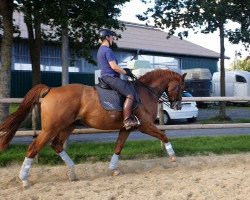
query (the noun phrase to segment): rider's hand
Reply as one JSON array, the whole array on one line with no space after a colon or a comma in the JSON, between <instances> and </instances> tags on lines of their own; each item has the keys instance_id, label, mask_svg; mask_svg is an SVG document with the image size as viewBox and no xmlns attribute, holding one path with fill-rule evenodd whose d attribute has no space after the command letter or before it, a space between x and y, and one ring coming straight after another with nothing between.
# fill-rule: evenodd
<instances>
[{"instance_id":1,"label":"rider's hand","mask_svg":"<svg viewBox=\"0 0 250 200\"><path fill-rule=\"evenodd\" d=\"M126 75L132 78L134 78L134 76L130 69L128 68L122 68L126 71Z\"/></svg>"}]
</instances>

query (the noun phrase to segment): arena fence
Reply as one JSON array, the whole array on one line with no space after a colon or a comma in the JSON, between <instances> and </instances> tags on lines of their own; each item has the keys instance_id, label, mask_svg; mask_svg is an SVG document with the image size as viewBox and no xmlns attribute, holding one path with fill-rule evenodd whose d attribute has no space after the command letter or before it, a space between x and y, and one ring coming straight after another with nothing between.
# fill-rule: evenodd
<instances>
[{"instance_id":1,"label":"arena fence","mask_svg":"<svg viewBox=\"0 0 250 200\"><path fill-rule=\"evenodd\" d=\"M232 128L250 128L250 123L233 123L228 124L199 124L177 125L158 125L157 127L161 130L165 131L166 130L178 130L199 129L211 129ZM204 102L223 102L221 101L228 102L249 102L250 100L250 96L248 97L185 97L183 98L183 102L199 101ZM80 129L75 129L72 134L87 134L100 133L117 132L120 130L102 130L91 128L84 128ZM16 135L17 137L28 136L33 136L39 133L39 130L36 130L35 126L33 126L33 130L19 131L17 131ZM0 98L0 103L4 103L8 104L15 103L21 103L23 99L19 98ZM36 112L33 111L32 113L34 116Z\"/></svg>"}]
</instances>

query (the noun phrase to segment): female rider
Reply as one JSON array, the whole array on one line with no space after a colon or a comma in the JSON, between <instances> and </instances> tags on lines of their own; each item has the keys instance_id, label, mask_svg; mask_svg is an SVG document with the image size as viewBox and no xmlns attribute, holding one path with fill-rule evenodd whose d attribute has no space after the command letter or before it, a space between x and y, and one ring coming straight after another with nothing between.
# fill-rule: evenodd
<instances>
[{"instance_id":1,"label":"female rider","mask_svg":"<svg viewBox=\"0 0 250 200\"><path fill-rule=\"evenodd\" d=\"M102 80L106 83L113 89L117 91L126 98L123 107L124 126L126 130L130 130L137 127L139 125L139 121L132 117L131 116L133 103L135 99L135 90L133 85L128 81L124 80L120 78L120 74L123 74L132 77L134 76L128 68L122 68L118 66L116 57L111 49L109 48L113 43L115 33L112 31L107 29L103 29L99 31L99 36L101 45L98 50L97 59L98 65L101 71L101 76Z\"/></svg>"}]
</instances>

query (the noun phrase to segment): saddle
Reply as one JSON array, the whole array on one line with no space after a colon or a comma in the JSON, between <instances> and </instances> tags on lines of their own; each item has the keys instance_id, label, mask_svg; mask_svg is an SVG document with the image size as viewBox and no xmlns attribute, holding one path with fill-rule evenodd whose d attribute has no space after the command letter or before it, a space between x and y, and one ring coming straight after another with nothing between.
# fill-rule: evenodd
<instances>
[{"instance_id":1,"label":"saddle","mask_svg":"<svg viewBox=\"0 0 250 200\"><path fill-rule=\"evenodd\" d=\"M118 92L114 90L99 77L98 79L99 83L95 86L96 87L100 102L102 106L105 110L114 111L123 111L123 106L125 99L125 97L123 96ZM136 109L140 101L139 99L139 95L137 93L135 99L133 106L133 110Z\"/></svg>"}]
</instances>

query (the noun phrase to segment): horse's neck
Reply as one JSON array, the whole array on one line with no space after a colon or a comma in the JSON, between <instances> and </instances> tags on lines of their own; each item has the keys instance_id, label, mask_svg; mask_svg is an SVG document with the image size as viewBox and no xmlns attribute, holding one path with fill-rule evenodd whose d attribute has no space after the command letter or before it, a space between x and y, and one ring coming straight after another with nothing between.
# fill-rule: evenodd
<instances>
[{"instance_id":1,"label":"horse's neck","mask_svg":"<svg viewBox=\"0 0 250 200\"><path fill-rule=\"evenodd\" d=\"M144 81L142 78L141 82L144 83L142 84L148 87L149 88L150 88L160 97L161 95L166 89L169 82L169 79L163 78L165 77L161 77L156 80Z\"/></svg>"},{"instance_id":2,"label":"horse's neck","mask_svg":"<svg viewBox=\"0 0 250 200\"><path fill-rule=\"evenodd\" d=\"M158 102L158 100L161 96L164 91L165 91L166 87L166 80L165 82L159 79L157 81L147 82L138 81L140 82L136 84L137 86L137 90L140 94L140 90L146 91L142 93L145 94L148 96L145 98L151 98L149 99L154 100ZM165 84L165 88L164 86Z\"/></svg>"}]
</instances>

